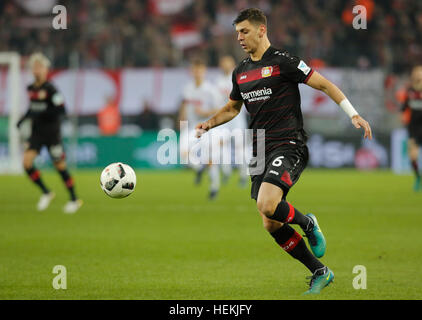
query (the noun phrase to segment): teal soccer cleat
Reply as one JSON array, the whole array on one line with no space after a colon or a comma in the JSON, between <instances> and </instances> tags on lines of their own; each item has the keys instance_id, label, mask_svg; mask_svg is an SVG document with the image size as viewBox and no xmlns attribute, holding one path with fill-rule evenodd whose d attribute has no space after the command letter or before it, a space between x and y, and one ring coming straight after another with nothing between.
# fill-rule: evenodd
<instances>
[{"instance_id":1,"label":"teal soccer cleat","mask_svg":"<svg viewBox=\"0 0 422 320\"><path fill-rule=\"evenodd\" d=\"M305 294L319 294L323 288L324 289L327 286L332 282L334 281L334 274L328 267L324 267L324 273L318 272L319 270L315 271L315 273L311 276L306 278L310 279L309 286L309 290L304 293Z\"/></svg>"},{"instance_id":2,"label":"teal soccer cleat","mask_svg":"<svg viewBox=\"0 0 422 320\"><path fill-rule=\"evenodd\" d=\"M324 236L319 226L316 217L312 214L310 213L306 215L308 217L312 220L313 226L310 231L305 231L305 235L308 239L308 242L313 253L317 258L321 258L325 253L326 249L326 241Z\"/></svg>"}]
</instances>

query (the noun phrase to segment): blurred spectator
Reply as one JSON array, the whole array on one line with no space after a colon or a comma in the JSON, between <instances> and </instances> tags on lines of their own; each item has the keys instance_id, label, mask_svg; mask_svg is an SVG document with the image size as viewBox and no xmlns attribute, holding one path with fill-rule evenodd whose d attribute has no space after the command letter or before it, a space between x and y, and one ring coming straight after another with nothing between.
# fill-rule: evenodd
<instances>
[{"instance_id":1,"label":"blurred spectator","mask_svg":"<svg viewBox=\"0 0 422 320\"><path fill-rule=\"evenodd\" d=\"M143 130L158 130L159 128L159 124L160 116L152 110L152 109L149 102L148 101L144 101L143 111L142 112L139 116L138 121L138 123L142 129Z\"/></svg>"},{"instance_id":2,"label":"blurred spectator","mask_svg":"<svg viewBox=\"0 0 422 320\"><path fill-rule=\"evenodd\" d=\"M120 128L121 124L121 118L118 106L114 97L111 96L107 98L105 107L99 111L97 116L98 126L102 135L113 135L117 134Z\"/></svg>"},{"instance_id":3,"label":"blurred spectator","mask_svg":"<svg viewBox=\"0 0 422 320\"><path fill-rule=\"evenodd\" d=\"M46 3L50 7L59 2L53 0L2 0L0 6L0 51L17 51L25 56L36 50L43 50L53 61L56 68L67 67L116 68L120 67L173 66L183 66L192 54L205 55L211 66L217 66L219 56L230 54L239 60L245 56L237 43L232 21L240 10L252 6L261 8L268 14L271 39L274 46L287 49L307 60L314 58L328 66L341 66L366 68L381 67L394 72L403 72L411 68L415 61L422 61L422 1L406 0L375 1L371 0L201 0L63 0L59 3L68 9L68 30L54 30L51 26L52 16L51 9L46 11ZM352 26L353 17L352 8L356 5L364 5L367 9L367 30L355 30ZM43 7L35 5L42 1Z\"/></svg>"}]
</instances>

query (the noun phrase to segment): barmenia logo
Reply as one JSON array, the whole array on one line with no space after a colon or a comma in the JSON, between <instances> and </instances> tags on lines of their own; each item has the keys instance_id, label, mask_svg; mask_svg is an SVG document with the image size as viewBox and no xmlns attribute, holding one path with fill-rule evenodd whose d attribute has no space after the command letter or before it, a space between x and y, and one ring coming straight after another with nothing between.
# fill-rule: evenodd
<instances>
[{"instance_id":1,"label":"barmenia logo","mask_svg":"<svg viewBox=\"0 0 422 320\"><path fill-rule=\"evenodd\" d=\"M241 92L242 99L244 100L248 100L248 102L251 102L259 100L265 100L269 99L272 92L271 88L267 88L265 87L262 89L256 90L245 93Z\"/></svg>"}]
</instances>

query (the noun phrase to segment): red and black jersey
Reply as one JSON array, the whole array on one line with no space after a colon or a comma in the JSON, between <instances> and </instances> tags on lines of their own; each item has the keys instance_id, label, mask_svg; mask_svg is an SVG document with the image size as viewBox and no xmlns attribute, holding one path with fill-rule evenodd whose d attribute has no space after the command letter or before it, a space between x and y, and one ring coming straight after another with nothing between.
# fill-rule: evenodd
<instances>
[{"instance_id":1,"label":"red and black jersey","mask_svg":"<svg viewBox=\"0 0 422 320\"><path fill-rule=\"evenodd\" d=\"M249 129L254 129L254 135L257 129L265 129L265 150L268 152L280 146L287 144L306 143L307 135L303 128L303 119L301 109L301 99L298 84L307 82L313 71L304 61L288 52L269 47L259 61L253 61L249 58L242 61L234 70L232 76L233 87L230 96L231 100L243 100L250 115ZM254 137L254 154L256 149L256 136Z\"/></svg>"},{"instance_id":2,"label":"red and black jersey","mask_svg":"<svg viewBox=\"0 0 422 320\"><path fill-rule=\"evenodd\" d=\"M30 103L27 114L24 116L32 119L32 135L42 136L60 135L60 127L61 121L60 116L65 113L64 102L63 96L59 93L52 83L48 82L44 82L41 86L36 86L32 84L27 87Z\"/></svg>"},{"instance_id":3,"label":"red and black jersey","mask_svg":"<svg viewBox=\"0 0 422 320\"><path fill-rule=\"evenodd\" d=\"M402 110L403 111L410 110L410 115L411 113L409 125L418 125L422 128L422 93L421 91L417 91L410 87L407 91L406 95L406 99L403 105Z\"/></svg>"},{"instance_id":4,"label":"red and black jersey","mask_svg":"<svg viewBox=\"0 0 422 320\"><path fill-rule=\"evenodd\" d=\"M403 105L402 110L409 113L410 117L407 124L408 133L410 138L416 139L418 144L422 144L422 92L412 89L414 88L409 88L406 94L406 99Z\"/></svg>"}]
</instances>

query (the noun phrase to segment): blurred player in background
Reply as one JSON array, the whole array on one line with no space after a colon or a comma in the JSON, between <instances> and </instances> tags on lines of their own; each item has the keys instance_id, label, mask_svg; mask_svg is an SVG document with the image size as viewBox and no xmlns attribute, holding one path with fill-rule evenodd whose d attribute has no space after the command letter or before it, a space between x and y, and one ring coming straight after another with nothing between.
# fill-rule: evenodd
<instances>
[{"instance_id":1,"label":"blurred player in background","mask_svg":"<svg viewBox=\"0 0 422 320\"><path fill-rule=\"evenodd\" d=\"M422 191L421 176L419 171L418 162L419 147L422 145L422 65L418 66L414 67L411 73L411 83L410 87L407 91L405 103L404 102L402 110L403 121L407 126L409 138L408 143L408 153L415 176L414 191Z\"/></svg>"},{"instance_id":2,"label":"blurred player in background","mask_svg":"<svg viewBox=\"0 0 422 320\"><path fill-rule=\"evenodd\" d=\"M31 133L28 140L25 144L25 149L23 157L23 165L26 172L30 178L42 191L42 195L36 208L40 211L46 210L55 196L54 192L50 191L41 178L40 171L34 167L34 161L43 146L47 147L51 158L55 167L63 180L70 195L70 200L64 207L64 213L74 213L81 207L82 201L78 199L75 193L73 180L68 171L65 160L65 155L61 139L61 116L65 114L64 98L47 79L50 62L42 53L35 53L30 58L29 62L34 78L34 82L27 87L30 103L27 113L22 117L18 123L18 129L26 120L31 120Z\"/></svg>"},{"instance_id":3,"label":"blurred player in background","mask_svg":"<svg viewBox=\"0 0 422 320\"><path fill-rule=\"evenodd\" d=\"M313 214L303 214L295 207L285 200L289 191L298 180L308 161L307 135L303 128L299 83L304 83L313 88L324 92L346 112L355 128L363 128L365 132L364 137L372 139L371 127L357 112L339 88L306 65L304 61L284 50L279 50L271 46L267 33L267 20L265 14L259 9L251 8L241 11L234 22L238 41L249 57L240 62L233 72L232 77L233 87L228 102L210 119L196 126L198 136L213 128L229 121L238 115L244 103L251 117L250 130L265 129L265 155L257 154L257 147L260 137L254 136L254 155L264 157L265 169L263 173L251 176L252 183L251 196L257 203L257 208L262 217L264 227L284 251L307 267L311 272L308 294L317 294L334 280L334 273L318 259L324 255L326 250L326 242L316 218ZM309 251L302 237L290 224L296 224L300 226L308 240L312 252Z\"/></svg>"},{"instance_id":4,"label":"blurred player in background","mask_svg":"<svg viewBox=\"0 0 422 320\"><path fill-rule=\"evenodd\" d=\"M205 80L205 76L207 68L203 60L197 58L192 61L190 68L192 77L192 81L185 86L183 92L182 102L179 114L179 121L188 121L188 132L181 132L181 140L189 139L189 144L185 146L181 143L182 155L187 161L189 158L189 152L198 140L195 136L195 126L197 123L205 120L217 111L218 101L217 89L209 82ZM195 172L195 184L199 185L202 179L203 172L208 168L209 172L210 180L209 199L212 200L216 197L220 188L220 173L218 164L193 164L190 160L188 164ZM183 150L184 146L188 149Z\"/></svg>"},{"instance_id":5,"label":"blurred player in background","mask_svg":"<svg viewBox=\"0 0 422 320\"><path fill-rule=\"evenodd\" d=\"M229 96L232 89L232 73L236 65L232 56L227 55L221 57L219 61L219 66L222 73L216 80L216 84L221 100L220 105L223 105ZM231 121L220 126L222 129L227 128L232 134L234 129L241 129L243 133L245 128L247 130L247 113L244 107L238 115ZM247 181L247 169L246 160L243 163L239 165L239 172L240 178L239 183L241 186L245 186ZM232 172L232 164L222 164L223 182L227 182ZM245 143L242 144L238 143L234 144L234 152L240 154L244 154L244 152L248 152L248 150L244 150ZM224 152L232 152L231 148L233 145L230 140L223 142L223 146L229 146L230 148L223 151ZM225 139L231 140L232 136L230 133Z\"/></svg>"}]
</instances>

